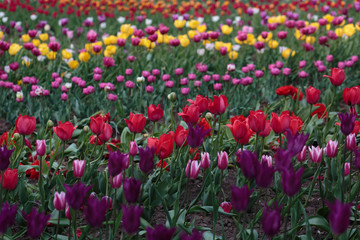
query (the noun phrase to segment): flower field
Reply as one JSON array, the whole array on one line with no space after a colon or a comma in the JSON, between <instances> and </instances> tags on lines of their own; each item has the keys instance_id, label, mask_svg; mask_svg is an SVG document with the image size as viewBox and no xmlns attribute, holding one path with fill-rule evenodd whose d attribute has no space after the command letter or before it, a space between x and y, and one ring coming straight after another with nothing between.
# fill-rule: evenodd
<instances>
[{"instance_id":1,"label":"flower field","mask_svg":"<svg viewBox=\"0 0 360 240\"><path fill-rule=\"evenodd\" d=\"M360 111L360 1L281 1L275 0L247 1L233 0L229 1L127 0L108 1L98 0L3 0L0 7L0 239L136 239L159 240L272 239L360 239L360 152L359 147Z\"/></svg>"}]
</instances>

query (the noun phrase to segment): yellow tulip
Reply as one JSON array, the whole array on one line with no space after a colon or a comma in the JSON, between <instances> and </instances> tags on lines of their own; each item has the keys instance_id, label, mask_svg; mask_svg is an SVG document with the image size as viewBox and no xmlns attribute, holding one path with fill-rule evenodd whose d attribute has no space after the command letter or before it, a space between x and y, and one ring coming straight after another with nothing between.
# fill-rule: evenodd
<instances>
[{"instance_id":1,"label":"yellow tulip","mask_svg":"<svg viewBox=\"0 0 360 240\"><path fill-rule=\"evenodd\" d=\"M189 27L193 29L197 28L199 24L200 23L196 20L193 20L189 21Z\"/></svg>"},{"instance_id":2,"label":"yellow tulip","mask_svg":"<svg viewBox=\"0 0 360 240\"><path fill-rule=\"evenodd\" d=\"M179 29L183 28L185 26L186 20L175 20L174 22L174 26Z\"/></svg>"},{"instance_id":3,"label":"yellow tulip","mask_svg":"<svg viewBox=\"0 0 360 240\"><path fill-rule=\"evenodd\" d=\"M186 47L190 44L190 40L186 37L187 38L183 37L178 39L180 40L180 44L182 47Z\"/></svg>"},{"instance_id":4,"label":"yellow tulip","mask_svg":"<svg viewBox=\"0 0 360 240\"><path fill-rule=\"evenodd\" d=\"M268 22L270 24L277 23L277 17L269 17Z\"/></svg>"},{"instance_id":5,"label":"yellow tulip","mask_svg":"<svg viewBox=\"0 0 360 240\"><path fill-rule=\"evenodd\" d=\"M27 34L23 34L22 37L22 41L25 43L29 42L31 39L29 35Z\"/></svg>"},{"instance_id":6,"label":"yellow tulip","mask_svg":"<svg viewBox=\"0 0 360 240\"><path fill-rule=\"evenodd\" d=\"M333 20L334 18L335 17L329 14L327 14L324 16L322 17L328 21L328 23L331 23Z\"/></svg>"},{"instance_id":7,"label":"yellow tulip","mask_svg":"<svg viewBox=\"0 0 360 240\"><path fill-rule=\"evenodd\" d=\"M121 24L120 31L128 36L129 36L133 33L134 29L132 28L130 24L123 24L122 26Z\"/></svg>"},{"instance_id":8,"label":"yellow tulip","mask_svg":"<svg viewBox=\"0 0 360 240\"><path fill-rule=\"evenodd\" d=\"M216 41L214 46L217 51L219 51L222 46L223 48L224 43L220 41Z\"/></svg>"},{"instance_id":9,"label":"yellow tulip","mask_svg":"<svg viewBox=\"0 0 360 240\"><path fill-rule=\"evenodd\" d=\"M287 49L282 52L282 57L286 59L290 57L290 55L293 56L295 55L295 51L292 51L291 49Z\"/></svg>"},{"instance_id":10,"label":"yellow tulip","mask_svg":"<svg viewBox=\"0 0 360 240\"><path fill-rule=\"evenodd\" d=\"M227 25L223 25L221 28L223 34L227 35L231 34L231 33L233 30L233 28Z\"/></svg>"},{"instance_id":11,"label":"yellow tulip","mask_svg":"<svg viewBox=\"0 0 360 240\"><path fill-rule=\"evenodd\" d=\"M234 60L238 58L238 52L234 51L230 51L228 55L229 57L229 59Z\"/></svg>"},{"instance_id":12,"label":"yellow tulip","mask_svg":"<svg viewBox=\"0 0 360 240\"><path fill-rule=\"evenodd\" d=\"M50 60L55 60L56 59L56 55L57 53L53 51L51 51L47 54L47 58Z\"/></svg>"},{"instance_id":13,"label":"yellow tulip","mask_svg":"<svg viewBox=\"0 0 360 240\"><path fill-rule=\"evenodd\" d=\"M353 24L349 24L345 25L343 29L346 36L351 37L354 33L355 35L355 30L356 30Z\"/></svg>"},{"instance_id":14,"label":"yellow tulip","mask_svg":"<svg viewBox=\"0 0 360 240\"><path fill-rule=\"evenodd\" d=\"M114 55L116 53L117 47L113 45L110 45L106 47L105 51L109 52L111 54L109 55Z\"/></svg>"},{"instance_id":15,"label":"yellow tulip","mask_svg":"<svg viewBox=\"0 0 360 240\"><path fill-rule=\"evenodd\" d=\"M79 62L75 60L70 60L68 64L68 65L71 69L75 69L79 66Z\"/></svg>"},{"instance_id":16,"label":"yellow tulip","mask_svg":"<svg viewBox=\"0 0 360 240\"><path fill-rule=\"evenodd\" d=\"M197 31L200 33L205 32L207 28L205 24L201 24L203 25L199 25L197 28Z\"/></svg>"},{"instance_id":17,"label":"yellow tulip","mask_svg":"<svg viewBox=\"0 0 360 240\"><path fill-rule=\"evenodd\" d=\"M357 24L355 24L355 27L357 31L360 31L360 26Z\"/></svg>"},{"instance_id":18,"label":"yellow tulip","mask_svg":"<svg viewBox=\"0 0 360 240\"><path fill-rule=\"evenodd\" d=\"M39 37L42 42L43 40L43 42L48 40L48 34L46 33L42 33L44 34L40 34Z\"/></svg>"},{"instance_id":19,"label":"yellow tulip","mask_svg":"<svg viewBox=\"0 0 360 240\"><path fill-rule=\"evenodd\" d=\"M284 15L280 15L276 17L277 23L282 24L286 21L286 16Z\"/></svg>"},{"instance_id":20,"label":"yellow tulip","mask_svg":"<svg viewBox=\"0 0 360 240\"><path fill-rule=\"evenodd\" d=\"M90 54L87 52L81 52L79 55L79 60L82 62L88 62L90 58Z\"/></svg>"},{"instance_id":21,"label":"yellow tulip","mask_svg":"<svg viewBox=\"0 0 360 240\"><path fill-rule=\"evenodd\" d=\"M316 40L317 39L313 36L308 36L305 38L305 42L310 44L314 44L314 43Z\"/></svg>"},{"instance_id":22,"label":"yellow tulip","mask_svg":"<svg viewBox=\"0 0 360 240\"><path fill-rule=\"evenodd\" d=\"M275 40L270 40L268 43L269 48L274 49L278 47L279 43Z\"/></svg>"},{"instance_id":23,"label":"yellow tulip","mask_svg":"<svg viewBox=\"0 0 360 240\"><path fill-rule=\"evenodd\" d=\"M344 33L344 30L341 28L336 28L334 32L335 32L335 33L338 37L342 37Z\"/></svg>"},{"instance_id":24,"label":"yellow tulip","mask_svg":"<svg viewBox=\"0 0 360 240\"><path fill-rule=\"evenodd\" d=\"M32 42L35 47L38 47L40 44L40 40L38 39L33 39Z\"/></svg>"},{"instance_id":25,"label":"yellow tulip","mask_svg":"<svg viewBox=\"0 0 360 240\"><path fill-rule=\"evenodd\" d=\"M194 36L197 35L197 31L193 30L189 30L191 31L188 31L188 35L190 39L193 39Z\"/></svg>"},{"instance_id":26,"label":"yellow tulip","mask_svg":"<svg viewBox=\"0 0 360 240\"><path fill-rule=\"evenodd\" d=\"M32 62L28 61L23 60L22 63L23 66L29 67L31 63Z\"/></svg>"},{"instance_id":27,"label":"yellow tulip","mask_svg":"<svg viewBox=\"0 0 360 240\"><path fill-rule=\"evenodd\" d=\"M42 56L44 56L49 52L49 48L47 44L45 43L43 43L39 45L39 51L40 51Z\"/></svg>"},{"instance_id":28,"label":"yellow tulip","mask_svg":"<svg viewBox=\"0 0 360 240\"><path fill-rule=\"evenodd\" d=\"M0 39L2 39L4 35L4 34L1 30L0 32Z\"/></svg>"},{"instance_id":29,"label":"yellow tulip","mask_svg":"<svg viewBox=\"0 0 360 240\"><path fill-rule=\"evenodd\" d=\"M63 50L62 50L61 54L62 52L62 58L65 59L70 59L72 56L72 54L65 49Z\"/></svg>"},{"instance_id":30,"label":"yellow tulip","mask_svg":"<svg viewBox=\"0 0 360 240\"><path fill-rule=\"evenodd\" d=\"M22 47L21 45L15 43L11 44L11 45L8 51L9 51L9 54L13 56L17 54L20 50Z\"/></svg>"}]
</instances>

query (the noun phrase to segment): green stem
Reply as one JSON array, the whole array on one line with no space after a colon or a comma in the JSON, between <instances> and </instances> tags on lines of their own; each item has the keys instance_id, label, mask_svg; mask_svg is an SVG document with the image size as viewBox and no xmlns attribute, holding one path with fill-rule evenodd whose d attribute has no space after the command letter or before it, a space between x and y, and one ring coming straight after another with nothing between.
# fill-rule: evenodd
<instances>
[{"instance_id":1,"label":"green stem","mask_svg":"<svg viewBox=\"0 0 360 240\"><path fill-rule=\"evenodd\" d=\"M45 209L45 198L43 184L43 178L42 169L43 157L41 157L40 159L39 178L38 183L39 189L41 200L41 204L42 210L46 211L48 209Z\"/></svg>"},{"instance_id":2,"label":"green stem","mask_svg":"<svg viewBox=\"0 0 360 240\"><path fill-rule=\"evenodd\" d=\"M58 165L55 170L54 175L56 174L62 164L62 163L64 159L65 144L65 141L63 141L62 155L60 163ZM51 183L51 182L53 178L50 179L50 185ZM50 171L49 172L50 174Z\"/></svg>"},{"instance_id":3,"label":"green stem","mask_svg":"<svg viewBox=\"0 0 360 240\"><path fill-rule=\"evenodd\" d=\"M57 212L59 212L58 215L58 220L56 228L56 238L55 239L57 240L58 236L58 231L60 223L60 211Z\"/></svg>"}]
</instances>

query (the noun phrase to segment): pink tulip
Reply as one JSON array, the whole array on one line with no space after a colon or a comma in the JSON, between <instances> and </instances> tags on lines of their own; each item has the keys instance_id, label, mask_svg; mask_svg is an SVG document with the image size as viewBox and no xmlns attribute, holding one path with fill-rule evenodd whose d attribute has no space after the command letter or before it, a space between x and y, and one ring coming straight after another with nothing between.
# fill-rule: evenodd
<instances>
[{"instance_id":1,"label":"pink tulip","mask_svg":"<svg viewBox=\"0 0 360 240\"><path fill-rule=\"evenodd\" d=\"M123 175L122 177L122 171L121 173L117 175L114 177L110 177L111 179L111 184L112 188L117 189L121 187Z\"/></svg>"},{"instance_id":2,"label":"pink tulip","mask_svg":"<svg viewBox=\"0 0 360 240\"><path fill-rule=\"evenodd\" d=\"M308 148L310 154L310 158L313 162L317 163L320 163L322 159L322 157L323 149L318 146L316 147L312 146Z\"/></svg>"},{"instance_id":3,"label":"pink tulip","mask_svg":"<svg viewBox=\"0 0 360 240\"><path fill-rule=\"evenodd\" d=\"M83 176L85 167L85 160L78 160L78 159L73 161L73 171L74 177L79 178L81 178Z\"/></svg>"},{"instance_id":4,"label":"pink tulip","mask_svg":"<svg viewBox=\"0 0 360 240\"><path fill-rule=\"evenodd\" d=\"M64 210L66 206L66 202L65 198L66 196L65 192L59 192L61 193L55 192L53 203L56 210L60 211Z\"/></svg>"},{"instance_id":5,"label":"pink tulip","mask_svg":"<svg viewBox=\"0 0 360 240\"><path fill-rule=\"evenodd\" d=\"M227 168L229 162L228 159L228 155L226 151L221 151L219 155L219 152L217 152L218 160L218 168L221 170L223 170Z\"/></svg>"},{"instance_id":6,"label":"pink tulip","mask_svg":"<svg viewBox=\"0 0 360 240\"><path fill-rule=\"evenodd\" d=\"M200 164L199 162L195 160L193 161L189 160L185 170L186 172L186 176L190 178L191 179L196 179L198 177L200 169Z\"/></svg>"},{"instance_id":7,"label":"pink tulip","mask_svg":"<svg viewBox=\"0 0 360 240\"><path fill-rule=\"evenodd\" d=\"M38 156L44 156L46 152L46 144L45 140L36 140L36 152Z\"/></svg>"},{"instance_id":8,"label":"pink tulip","mask_svg":"<svg viewBox=\"0 0 360 240\"><path fill-rule=\"evenodd\" d=\"M201 153L201 167L204 169L206 169L210 167L210 156L208 152L203 152L205 153Z\"/></svg>"}]
</instances>

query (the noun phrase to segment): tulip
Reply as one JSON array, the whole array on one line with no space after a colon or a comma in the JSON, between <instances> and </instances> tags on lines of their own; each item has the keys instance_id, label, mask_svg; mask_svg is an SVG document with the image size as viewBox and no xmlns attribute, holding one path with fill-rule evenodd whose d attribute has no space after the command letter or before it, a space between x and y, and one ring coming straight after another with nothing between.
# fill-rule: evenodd
<instances>
[{"instance_id":1,"label":"tulip","mask_svg":"<svg viewBox=\"0 0 360 240\"><path fill-rule=\"evenodd\" d=\"M336 200L332 203L326 202L328 203L326 203L330 210L329 216L329 220L332 232L336 235L340 235L346 231L350 223L351 209L351 203L345 204L347 203L341 203L339 200L335 199Z\"/></svg>"},{"instance_id":2,"label":"tulip","mask_svg":"<svg viewBox=\"0 0 360 240\"><path fill-rule=\"evenodd\" d=\"M306 135L302 133L301 134L297 133L293 136L291 132L288 129L286 133L287 141L287 149L291 152L292 156L294 156L301 152L309 136L309 134Z\"/></svg>"},{"instance_id":3,"label":"tulip","mask_svg":"<svg viewBox=\"0 0 360 240\"><path fill-rule=\"evenodd\" d=\"M36 140L36 152L38 156L44 156L46 152L46 141L44 140Z\"/></svg>"},{"instance_id":4,"label":"tulip","mask_svg":"<svg viewBox=\"0 0 360 240\"><path fill-rule=\"evenodd\" d=\"M118 149L116 152L111 152L109 153L108 166L108 170L110 175L114 177L115 176L121 173L124 169L128 168L129 164L129 156L126 154L121 153Z\"/></svg>"},{"instance_id":5,"label":"tulip","mask_svg":"<svg viewBox=\"0 0 360 240\"><path fill-rule=\"evenodd\" d=\"M193 148L197 148L201 146L203 142L205 137L211 130L211 129L204 130L204 126L200 126L200 124L198 124L193 128L189 123L188 125L188 129L189 129L187 137L187 141L189 145Z\"/></svg>"},{"instance_id":6,"label":"tulip","mask_svg":"<svg viewBox=\"0 0 360 240\"><path fill-rule=\"evenodd\" d=\"M272 118L270 122L270 125L274 132L277 134L283 133L288 127L289 129L290 121L290 117L288 111L283 111L280 116L273 112L272 114Z\"/></svg>"},{"instance_id":7,"label":"tulip","mask_svg":"<svg viewBox=\"0 0 360 240\"><path fill-rule=\"evenodd\" d=\"M266 115L260 110L256 111L256 112L251 110L248 118L249 122L250 129L257 133L259 133L263 131L265 129L266 125Z\"/></svg>"},{"instance_id":8,"label":"tulip","mask_svg":"<svg viewBox=\"0 0 360 240\"><path fill-rule=\"evenodd\" d=\"M326 149L326 153L328 157L332 158L336 157L338 149L338 142L336 139L335 141L329 140L329 142L327 144Z\"/></svg>"},{"instance_id":9,"label":"tulip","mask_svg":"<svg viewBox=\"0 0 360 240\"><path fill-rule=\"evenodd\" d=\"M230 129L232 133L235 140L238 141L243 138L247 136L249 132L249 128L246 123L247 122L236 120L232 123L234 124L227 124L226 127L227 125Z\"/></svg>"},{"instance_id":10,"label":"tulip","mask_svg":"<svg viewBox=\"0 0 360 240\"><path fill-rule=\"evenodd\" d=\"M259 136L263 137L267 137L270 133L271 129L269 121L267 120L265 124L265 129L257 134L259 134Z\"/></svg>"},{"instance_id":11,"label":"tulip","mask_svg":"<svg viewBox=\"0 0 360 240\"><path fill-rule=\"evenodd\" d=\"M185 232L183 232L180 236L180 240L203 240L203 232L200 232L198 231L194 228L191 235L189 235Z\"/></svg>"},{"instance_id":12,"label":"tulip","mask_svg":"<svg viewBox=\"0 0 360 240\"><path fill-rule=\"evenodd\" d=\"M135 141L131 141L130 144L129 154L132 156L136 156L138 151L138 147Z\"/></svg>"},{"instance_id":13,"label":"tulip","mask_svg":"<svg viewBox=\"0 0 360 240\"><path fill-rule=\"evenodd\" d=\"M79 178L81 178L83 176L85 167L85 160L78 160L78 159L73 161L73 171L74 177Z\"/></svg>"},{"instance_id":14,"label":"tulip","mask_svg":"<svg viewBox=\"0 0 360 240\"><path fill-rule=\"evenodd\" d=\"M0 234L5 234L7 229L7 228L11 227L15 222L16 217L17 213L17 204L15 204L11 206L9 206L8 202L4 202L1 208L0 215Z\"/></svg>"},{"instance_id":15,"label":"tulip","mask_svg":"<svg viewBox=\"0 0 360 240\"><path fill-rule=\"evenodd\" d=\"M193 161L189 160L185 170L186 172L186 176L190 178L191 179L196 179L198 177L200 169L200 163L196 160Z\"/></svg>"},{"instance_id":16,"label":"tulip","mask_svg":"<svg viewBox=\"0 0 360 240\"><path fill-rule=\"evenodd\" d=\"M30 117L26 115L22 116L21 113L16 120L15 126L16 124L16 130L19 134L24 135L30 135L34 132L36 125L36 121L35 117Z\"/></svg>"},{"instance_id":17,"label":"tulip","mask_svg":"<svg viewBox=\"0 0 360 240\"><path fill-rule=\"evenodd\" d=\"M66 202L65 198L66 196L65 192L59 192L61 193L55 192L53 203L56 210L60 211L64 210L66 206Z\"/></svg>"},{"instance_id":18,"label":"tulip","mask_svg":"<svg viewBox=\"0 0 360 240\"><path fill-rule=\"evenodd\" d=\"M77 182L71 187L65 183L64 186L66 190L66 198L65 196L66 201L69 206L70 207L75 210L79 210L83 205L84 204L90 190L92 186L87 186L83 183L81 182Z\"/></svg>"},{"instance_id":19,"label":"tulip","mask_svg":"<svg viewBox=\"0 0 360 240\"><path fill-rule=\"evenodd\" d=\"M78 127L74 127L72 123L68 121L63 123L60 120L59 122L59 126L57 127L53 127L53 130L55 133L61 140L66 141L71 139L72 137L73 131Z\"/></svg>"},{"instance_id":20,"label":"tulip","mask_svg":"<svg viewBox=\"0 0 360 240\"><path fill-rule=\"evenodd\" d=\"M319 101L320 97L320 90L317 89L312 87L313 86L309 86L309 87L306 91L306 99L309 104L315 104Z\"/></svg>"},{"instance_id":21,"label":"tulip","mask_svg":"<svg viewBox=\"0 0 360 240\"><path fill-rule=\"evenodd\" d=\"M206 169L210 167L210 156L208 152L203 152L205 153L201 153L201 165L200 163L201 168Z\"/></svg>"},{"instance_id":22,"label":"tulip","mask_svg":"<svg viewBox=\"0 0 360 240\"><path fill-rule=\"evenodd\" d=\"M2 183L2 188L11 191L15 189L17 185L18 181L18 170L16 169L12 169L8 168L5 172L1 173Z\"/></svg>"},{"instance_id":23,"label":"tulip","mask_svg":"<svg viewBox=\"0 0 360 240\"><path fill-rule=\"evenodd\" d=\"M161 109L160 104L156 106L153 104L151 104L148 108L147 106L148 115L148 119L151 121L156 122L160 120L163 116L164 115L164 111Z\"/></svg>"},{"instance_id":24,"label":"tulip","mask_svg":"<svg viewBox=\"0 0 360 240\"><path fill-rule=\"evenodd\" d=\"M247 150L245 150L242 152L238 151L236 154L237 156L240 160L240 167L245 177L250 180L255 178L257 174L257 171L259 167L259 160L258 162L256 153L253 153Z\"/></svg>"},{"instance_id":25,"label":"tulip","mask_svg":"<svg viewBox=\"0 0 360 240\"><path fill-rule=\"evenodd\" d=\"M301 178L304 171L304 168L302 167L295 172L293 168L292 167L288 169L283 169L281 172L281 182L284 193L290 197L292 197L297 194L301 187Z\"/></svg>"},{"instance_id":26,"label":"tulip","mask_svg":"<svg viewBox=\"0 0 360 240\"><path fill-rule=\"evenodd\" d=\"M140 225L140 218L143 211L143 208L139 206L131 206L133 205L127 206L123 204L122 207L123 216L122 217L122 226L124 229L126 233L131 235L137 233Z\"/></svg>"},{"instance_id":27,"label":"tulip","mask_svg":"<svg viewBox=\"0 0 360 240\"><path fill-rule=\"evenodd\" d=\"M136 114L130 113L130 115L129 119L125 119L125 120L130 131L134 133L141 133L144 128L146 124L146 118L141 114Z\"/></svg>"},{"instance_id":28,"label":"tulip","mask_svg":"<svg viewBox=\"0 0 360 240\"><path fill-rule=\"evenodd\" d=\"M218 160L218 168L221 170L223 170L227 168L228 164L228 155L226 151L221 151L221 153L217 152Z\"/></svg>"},{"instance_id":29,"label":"tulip","mask_svg":"<svg viewBox=\"0 0 360 240\"><path fill-rule=\"evenodd\" d=\"M176 228L171 228L169 229L163 225L156 225L155 228L147 227L146 230L146 240L171 240L176 230Z\"/></svg>"},{"instance_id":30,"label":"tulip","mask_svg":"<svg viewBox=\"0 0 360 240\"><path fill-rule=\"evenodd\" d=\"M340 126L342 133L346 136L348 136L353 130L355 126L355 121L356 115L355 115L351 113L350 114L346 113L338 113L338 116L341 122L341 128Z\"/></svg>"},{"instance_id":31,"label":"tulip","mask_svg":"<svg viewBox=\"0 0 360 240\"><path fill-rule=\"evenodd\" d=\"M154 158L155 149L148 146L145 147L147 148L139 148L139 158L140 156L139 166L140 170L144 173L148 173L152 170L154 166L154 162L153 158Z\"/></svg>"},{"instance_id":32,"label":"tulip","mask_svg":"<svg viewBox=\"0 0 360 240\"><path fill-rule=\"evenodd\" d=\"M98 137L99 140L103 143L107 142L111 137L113 132L113 130L111 126L109 125L111 124L105 123L103 127L103 131Z\"/></svg>"},{"instance_id":33,"label":"tulip","mask_svg":"<svg viewBox=\"0 0 360 240\"><path fill-rule=\"evenodd\" d=\"M190 123L193 125L197 123L200 115L200 110L199 106L195 104L191 104L190 106L187 106L183 108L183 112L182 113L178 113L178 115L182 117L185 122L189 124Z\"/></svg>"},{"instance_id":34,"label":"tulip","mask_svg":"<svg viewBox=\"0 0 360 240\"><path fill-rule=\"evenodd\" d=\"M350 174L350 163L348 162L347 161L344 165L344 175L346 176Z\"/></svg>"},{"instance_id":35,"label":"tulip","mask_svg":"<svg viewBox=\"0 0 360 240\"><path fill-rule=\"evenodd\" d=\"M6 145L2 147L0 147L0 172L5 171L8 167L10 163L10 158L15 149L9 150L8 150Z\"/></svg>"},{"instance_id":36,"label":"tulip","mask_svg":"<svg viewBox=\"0 0 360 240\"><path fill-rule=\"evenodd\" d=\"M281 207L278 206L277 203L274 203L274 210L271 210L267 204L266 202L262 216L262 228L268 238L270 239L274 236L280 231L281 223Z\"/></svg>"},{"instance_id":37,"label":"tulip","mask_svg":"<svg viewBox=\"0 0 360 240\"><path fill-rule=\"evenodd\" d=\"M224 212L229 213L231 212L232 206L230 202L222 202L220 205L220 206L223 210Z\"/></svg>"},{"instance_id":38,"label":"tulip","mask_svg":"<svg viewBox=\"0 0 360 240\"><path fill-rule=\"evenodd\" d=\"M101 227L104 220L105 220L105 216L107 207L107 199L104 197L100 200L95 197L96 198L89 198L87 205L84 209L83 214L84 212L85 219L89 224L92 228Z\"/></svg>"},{"instance_id":39,"label":"tulip","mask_svg":"<svg viewBox=\"0 0 360 240\"><path fill-rule=\"evenodd\" d=\"M183 126L179 125L176 130L175 133L175 138L174 136L175 143L177 147L181 147L184 144L185 147L187 145L186 141L188 132L188 130L185 130ZM185 145L184 143L185 141Z\"/></svg>"},{"instance_id":40,"label":"tulip","mask_svg":"<svg viewBox=\"0 0 360 240\"><path fill-rule=\"evenodd\" d=\"M228 105L228 100L226 96L225 95L215 96L217 95L213 96L213 100L209 99L208 102L208 107L209 111L213 114L220 115L224 113Z\"/></svg>"},{"instance_id":41,"label":"tulip","mask_svg":"<svg viewBox=\"0 0 360 240\"><path fill-rule=\"evenodd\" d=\"M312 146L308 148L309 150L310 158L312 161L316 163L320 163L322 159L322 157L323 149L318 146L316 147Z\"/></svg>"},{"instance_id":42,"label":"tulip","mask_svg":"<svg viewBox=\"0 0 360 240\"><path fill-rule=\"evenodd\" d=\"M304 146L300 153L297 154L297 157L298 161L302 162L306 160L307 153L306 149L307 151L307 147L305 146Z\"/></svg>"},{"instance_id":43,"label":"tulip","mask_svg":"<svg viewBox=\"0 0 360 240\"><path fill-rule=\"evenodd\" d=\"M360 104L360 87L358 86L354 86L356 87L349 88L345 88L343 92L343 99L345 103L346 104L354 106L355 105Z\"/></svg>"},{"instance_id":44,"label":"tulip","mask_svg":"<svg viewBox=\"0 0 360 240\"><path fill-rule=\"evenodd\" d=\"M105 122L103 117L99 115L96 117L91 117L90 120L90 128L92 132L96 135L100 135L103 131L104 130L104 126Z\"/></svg>"},{"instance_id":45,"label":"tulip","mask_svg":"<svg viewBox=\"0 0 360 240\"><path fill-rule=\"evenodd\" d=\"M273 176L275 172L275 170L273 166L269 165L268 160L264 160L266 161L262 161L258 166L256 178L256 183L259 187L264 188L266 188L270 186L273 180Z\"/></svg>"},{"instance_id":46,"label":"tulip","mask_svg":"<svg viewBox=\"0 0 360 240\"><path fill-rule=\"evenodd\" d=\"M122 181L122 173L121 173L117 175L113 177L114 176L110 176L111 184L112 188L117 189L121 187Z\"/></svg>"},{"instance_id":47,"label":"tulip","mask_svg":"<svg viewBox=\"0 0 360 240\"><path fill-rule=\"evenodd\" d=\"M292 155L291 151L287 150L284 150L280 148L278 148L278 149L275 156L275 163L277 170L282 171L280 170L289 169L291 166L291 161Z\"/></svg>"},{"instance_id":48,"label":"tulip","mask_svg":"<svg viewBox=\"0 0 360 240\"><path fill-rule=\"evenodd\" d=\"M344 82L345 78L345 74L343 69L335 68L331 68L331 74L330 76L326 75L324 75L324 77L328 77L333 85L335 86L339 86Z\"/></svg>"},{"instance_id":49,"label":"tulip","mask_svg":"<svg viewBox=\"0 0 360 240\"><path fill-rule=\"evenodd\" d=\"M125 178L124 183L123 181L123 186L125 198L126 199L128 203L134 203L139 200L138 199L140 194L141 182L141 181L134 178Z\"/></svg>"},{"instance_id":50,"label":"tulip","mask_svg":"<svg viewBox=\"0 0 360 240\"><path fill-rule=\"evenodd\" d=\"M246 211L247 208L250 200L250 195L252 194L253 190L249 190L247 186L246 185L241 188L240 188L236 186L231 186L232 193L231 194L231 201L233 209L234 209L239 212L243 212Z\"/></svg>"},{"instance_id":51,"label":"tulip","mask_svg":"<svg viewBox=\"0 0 360 240\"><path fill-rule=\"evenodd\" d=\"M32 211L28 214L23 213L24 218L27 220L27 232L28 236L34 239L40 238L44 229L46 226L51 215L46 215L45 213L41 213L37 211L35 207L33 207Z\"/></svg>"},{"instance_id":52,"label":"tulip","mask_svg":"<svg viewBox=\"0 0 360 240\"><path fill-rule=\"evenodd\" d=\"M357 146L356 141L356 135L353 133L352 133L348 135L346 139L346 149L350 151L354 151L355 150Z\"/></svg>"}]
</instances>

